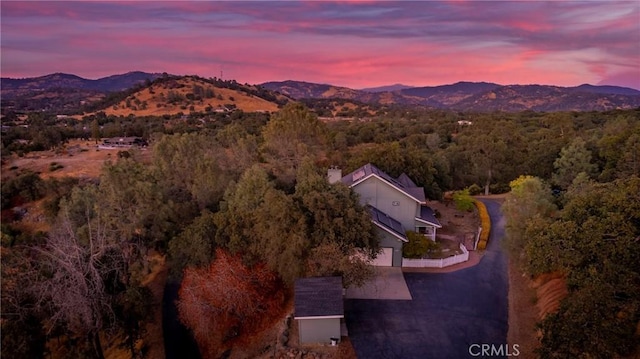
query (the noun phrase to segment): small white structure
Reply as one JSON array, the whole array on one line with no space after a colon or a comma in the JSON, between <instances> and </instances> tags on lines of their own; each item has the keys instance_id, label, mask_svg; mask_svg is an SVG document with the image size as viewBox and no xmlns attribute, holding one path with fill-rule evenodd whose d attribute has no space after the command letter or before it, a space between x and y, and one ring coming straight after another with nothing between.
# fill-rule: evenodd
<instances>
[{"instance_id":1,"label":"small white structure","mask_svg":"<svg viewBox=\"0 0 640 359\"><path fill-rule=\"evenodd\" d=\"M342 277L330 277L301 278L295 281L294 296L295 294L294 302L295 312L294 319L298 322L299 340L300 344L307 344L318 343L335 345L340 339L341 335L341 321L344 317Z\"/></svg>"}]
</instances>

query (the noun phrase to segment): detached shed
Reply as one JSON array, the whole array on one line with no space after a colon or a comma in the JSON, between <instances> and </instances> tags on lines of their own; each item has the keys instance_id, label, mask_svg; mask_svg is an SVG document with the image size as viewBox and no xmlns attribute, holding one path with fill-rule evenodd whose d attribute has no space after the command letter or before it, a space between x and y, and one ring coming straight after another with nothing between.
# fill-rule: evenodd
<instances>
[{"instance_id":1,"label":"detached shed","mask_svg":"<svg viewBox=\"0 0 640 359\"><path fill-rule=\"evenodd\" d=\"M344 311L342 277L318 277L314 278L302 278L295 281L295 297L294 301L295 309L295 314L294 319L298 322L299 340L300 344L319 343L331 343L332 339L336 340L340 338L341 334L340 320L344 318Z\"/></svg>"}]
</instances>

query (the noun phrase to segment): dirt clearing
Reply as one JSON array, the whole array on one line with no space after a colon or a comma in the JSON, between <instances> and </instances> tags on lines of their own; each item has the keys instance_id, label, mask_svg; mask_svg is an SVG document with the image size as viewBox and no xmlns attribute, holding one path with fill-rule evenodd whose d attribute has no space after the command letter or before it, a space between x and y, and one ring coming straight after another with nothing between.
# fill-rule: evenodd
<instances>
[{"instance_id":1,"label":"dirt clearing","mask_svg":"<svg viewBox=\"0 0 640 359\"><path fill-rule=\"evenodd\" d=\"M2 166L2 177L3 179L12 177L21 172L26 170L39 173L43 179L55 177L73 177L81 179L88 178L98 178L105 162L110 161L116 161L117 157L118 151L123 151L128 149L112 150L98 149L95 141L72 140L57 150L31 152L22 157L17 156L15 154L8 158ZM147 149L131 150L143 161L148 161L151 157L151 151Z\"/></svg>"}]
</instances>

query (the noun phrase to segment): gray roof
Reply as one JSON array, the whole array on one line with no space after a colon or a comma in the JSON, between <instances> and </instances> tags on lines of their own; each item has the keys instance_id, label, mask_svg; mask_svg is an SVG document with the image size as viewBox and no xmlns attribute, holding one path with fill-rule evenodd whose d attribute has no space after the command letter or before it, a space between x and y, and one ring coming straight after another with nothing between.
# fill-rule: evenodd
<instances>
[{"instance_id":1,"label":"gray roof","mask_svg":"<svg viewBox=\"0 0 640 359\"><path fill-rule=\"evenodd\" d=\"M404 186L409 188L414 187L418 187L407 174L403 172L397 179L397 181L404 185Z\"/></svg>"},{"instance_id":2,"label":"gray roof","mask_svg":"<svg viewBox=\"0 0 640 359\"><path fill-rule=\"evenodd\" d=\"M419 218L423 220L433 224L441 228L442 226L436 217L434 211L430 207L426 206L421 206L421 210Z\"/></svg>"},{"instance_id":3,"label":"gray roof","mask_svg":"<svg viewBox=\"0 0 640 359\"><path fill-rule=\"evenodd\" d=\"M373 174L381 178L400 191L416 199L422 203L426 201L423 187L417 187L413 181L404 173L397 179L394 178L370 163L368 163L343 177L342 182L350 187L360 180Z\"/></svg>"},{"instance_id":4,"label":"gray roof","mask_svg":"<svg viewBox=\"0 0 640 359\"><path fill-rule=\"evenodd\" d=\"M374 207L369 204L367 207L370 213L372 221L379 226L393 233L407 241L406 234L405 230L403 226L400 222Z\"/></svg>"},{"instance_id":5,"label":"gray roof","mask_svg":"<svg viewBox=\"0 0 640 359\"><path fill-rule=\"evenodd\" d=\"M303 317L344 316L342 277L337 276L335 277L323 277L301 278L296 280L295 285L295 297L294 302L296 318Z\"/></svg>"}]
</instances>

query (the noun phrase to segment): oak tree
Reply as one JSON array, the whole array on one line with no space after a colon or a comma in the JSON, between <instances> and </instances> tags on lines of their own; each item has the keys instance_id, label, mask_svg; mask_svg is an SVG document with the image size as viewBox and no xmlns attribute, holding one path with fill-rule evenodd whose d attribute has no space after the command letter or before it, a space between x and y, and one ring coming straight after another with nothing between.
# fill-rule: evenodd
<instances>
[{"instance_id":1,"label":"oak tree","mask_svg":"<svg viewBox=\"0 0 640 359\"><path fill-rule=\"evenodd\" d=\"M284 293L277 275L266 268L265 264L256 264L250 267L244 265L240 257L218 249L210 266L205 268L189 268L185 270L177 304L181 321L192 331L204 357L218 357L231 342L240 340L263 326L265 322L271 319L274 313L279 311L284 301Z\"/></svg>"}]
</instances>

